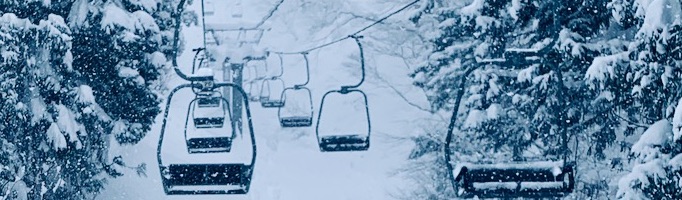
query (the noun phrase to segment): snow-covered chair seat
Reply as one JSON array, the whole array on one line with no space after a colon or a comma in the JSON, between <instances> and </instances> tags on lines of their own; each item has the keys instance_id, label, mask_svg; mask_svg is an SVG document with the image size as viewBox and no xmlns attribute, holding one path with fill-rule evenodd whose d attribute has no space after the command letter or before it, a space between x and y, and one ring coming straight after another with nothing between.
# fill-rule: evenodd
<instances>
[{"instance_id":1,"label":"snow-covered chair seat","mask_svg":"<svg viewBox=\"0 0 682 200\"><path fill-rule=\"evenodd\" d=\"M339 135L337 136L321 136L320 139L319 144L321 151L366 151L369 147L369 135Z\"/></svg>"},{"instance_id":2,"label":"snow-covered chair seat","mask_svg":"<svg viewBox=\"0 0 682 200\"><path fill-rule=\"evenodd\" d=\"M171 164L169 167L161 167L165 189L167 194L245 194L248 190L247 185L250 181L249 173L250 167L243 164Z\"/></svg>"},{"instance_id":3,"label":"snow-covered chair seat","mask_svg":"<svg viewBox=\"0 0 682 200\"><path fill-rule=\"evenodd\" d=\"M542 161L537 162L494 164L468 164L458 165L455 169L455 180L459 187L458 195L466 198L476 196L480 198L543 198L562 197L572 192L574 187L574 163L566 163L565 166L563 161Z\"/></svg>"},{"instance_id":4,"label":"snow-covered chair seat","mask_svg":"<svg viewBox=\"0 0 682 200\"><path fill-rule=\"evenodd\" d=\"M223 152L229 152L231 148L232 144L232 137L204 137L202 138L189 138L187 141L187 146L189 153L202 153Z\"/></svg>"},{"instance_id":5,"label":"snow-covered chair seat","mask_svg":"<svg viewBox=\"0 0 682 200\"><path fill-rule=\"evenodd\" d=\"M312 125L312 116L289 116L285 117L281 117L280 119L280 123L282 127L308 127Z\"/></svg>"},{"instance_id":6,"label":"snow-covered chair seat","mask_svg":"<svg viewBox=\"0 0 682 200\"><path fill-rule=\"evenodd\" d=\"M282 107L285 105L285 102L281 100L273 100L269 98L262 98L261 96L261 106L265 108Z\"/></svg>"},{"instance_id":7,"label":"snow-covered chair seat","mask_svg":"<svg viewBox=\"0 0 682 200\"><path fill-rule=\"evenodd\" d=\"M186 141L189 154L191 153L230 152L234 132L234 124L231 123L229 108L229 103L222 96L219 92L213 92L210 94L204 94L195 100L192 116L194 125L194 129L186 133ZM226 120L229 123L227 127L224 126Z\"/></svg>"},{"instance_id":8,"label":"snow-covered chair seat","mask_svg":"<svg viewBox=\"0 0 682 200\"><path fill-rule=\"evenodd\" d=\"M281 94L286 88L285 84L283 80L277 76L267 79L263 80L261 88L260 98L261 106L265 108L277 108L285 106L285 100Z\"/></svg>"},{"instance_id":9,"label":"snow-covered chair seat","mask_svg":"<svg viewBox=\"0 0 682 200\"><path fill-rule=\"evenodd\" d=\"M222 128L224 123L226 114L224 106L221 98L211 98L209 99L199 99L195 105L193 112L193 121L196 128Z\"/></svg>"},{"instance_id":10,"label":"snow-covered chair seat","mask_svg":"<svg viewBox=\"0 0 682 200\"><path fill-rule=\"evenodd\" d=\"M278 109L278 116L280 123L281 127L308 127L312 125L313 119L313 108L312 95L311 90L307 88L299 85L299 86L290 87L283 90L280 96L280 99L285 99L289 102Z\"/></svg>"}]
</instances>

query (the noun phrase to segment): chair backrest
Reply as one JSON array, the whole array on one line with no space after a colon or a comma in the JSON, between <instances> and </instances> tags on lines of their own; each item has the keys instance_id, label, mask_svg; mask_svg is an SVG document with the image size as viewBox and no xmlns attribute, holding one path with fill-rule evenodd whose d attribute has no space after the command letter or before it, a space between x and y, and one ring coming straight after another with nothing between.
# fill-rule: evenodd
<instances>
[{"instance_id":1,"label":"chair backrest","mask_svg":"<svg viewBox=\"0 0 682 200\"><path fill-rule=\"evenodd\" d=\"M464 191L463 196L477 196L481 198L512 198L523 197L530 198L553 197L560 197L572 192L574 187L574 163L553 162L530 162L532 163L513 164L503 165L505 164L482 165L471 164L461 167L458 174L455 179Z\"/></svg>"}]
</instances>

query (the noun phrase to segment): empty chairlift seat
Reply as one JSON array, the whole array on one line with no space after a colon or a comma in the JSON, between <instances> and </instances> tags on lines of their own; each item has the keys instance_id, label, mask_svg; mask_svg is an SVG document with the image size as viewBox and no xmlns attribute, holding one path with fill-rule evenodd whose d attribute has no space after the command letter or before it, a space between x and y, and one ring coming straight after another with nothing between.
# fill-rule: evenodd
<instances>
[{"instance_id":1,"label":"empty chairlift seat","mask_svg":"<svg viewBox=\"0 0 682 200\"><path fill-rule=\"evenodd\" d=\"M166 105L157 151L157 158L164 191L167 195L218 194L246 194L249 190L255 164L256 152L256 144L253 129L252 119L247 98L243 99L242 118L246 125L244 128L248 130L248 134L244 134L239 137L234 137L234 123L230 123L231 110L227 109L225 114L227 123L221 128L197 128L190 119L192 108L216 108L230 107L224 97L220 103L210 100L200 102L196 99L188 100L184 98L173 98L173 96L186 97L197 93L189 89L196 85L184 84L170 92ZM243 91L239 86L229 83L216 83L215 91L229 87L244 95ZM188 105L187 109L176 109L182 107L172 106L182 104ZM185 136L180 132L183 125L184 121ZM178 118L172 116L181 116L186 114L188 117ZM220 150L220 148L229 149L229 151ZM232 143L227 143L228 139ZM209 96L216 97L220 95Z\"/></svg>"},{"instance_id":2,"label":"empty chairlift seat","mask_svg":"<svg viewBox=\"0 0 682 200\"><path fill-rule=\"evenodd\" d=\"M276 69L270 68L268 69L270 74L262 83L261 93L260 100L262 107L267 108L278 108L284 106L285 102L285 96L281 95L286 87L284 82L281 77L282 77L284 69L282 56L277 53L277 57L271 56L267 56L265 62L271 64L266 64L266 66L273 66L277 65L280 66L278 72Z\"/></svg>"},{"instance_id":3,"label":"empty chairlift seat","mask_svg":"<svg viewBox=\"0 0 682 200\"><path fill-rule=\"evenodd\" d=\"M231 123L231 113L229 109L229 103L222 96L219 92L213 92L211 96L199 97L192 101L191 107L193 126L189 124L188 119L185 125L185 133L187 149L189 153L229 152L232 144L232 139L235 134L234 123ZM227 120L228 125L224 126Z\"/></svg>"},{"instance_id":4,"label":"empty chairlift seat","mask_svg":"<svg viewBox=\"0 0 682 200\"><path fill-rule=\"evenodd\" d=\"M258 102L260 99L260 95L259 88L258 83L261 81L258 79L249 83L249 90L248 95L249 101L256 102Z\"/></svg>"},{"instance_id":5,"label":"empty chairlift seat","mask_svg":"<svg viewBox=\"0 0 682 200\"><path fill-rule=\"evenodd\" d=\"M316 129L319 144L321 151L363 151L368 150L370 143L370 128L369 113L367 103L367 99L364 93L358 90L347 93L343 93L336 91L331 91L324 95L318 115L318 119Z\"/></svg>"},{"instance_id":6,"label":"empty chairlift seat","mask_svg":"<svg viewBox=\"0 0 682 200\"><path fill-rule=\"evenodd\" d=\"M284 106L285 102L284 96L281 96L282 91L285 89L285 85L282 79L276 77L269 79L263 80L262 85L260 97L261 106L265 108L278 108Z\"/></svg>"},{"instance_id":7,"label":"empty chairlift seat","mask_svg":"<svg viewBox=\"0 0 682 200\"><path fill-rule=\"evenodd\" d=\"M197 98L193 106L193 110L192 114L195 127L198 128L219 128L223 127L224 122L225 118L227 112L222 100L222 96L212 96L210 97L201 97Z\"/></svg>"},{"instance_id":8,"label":"empty chairlift seat","mask_svg":"<svg viewBox=\"0 0 682 200\"><path fill-rule=\"evenodd\" d=\"M313 117L313 111L311 91L307 88L303 87L297 87L293 88L288 88L283 91L281 99L287 99L288 103L279 108L278 115L281 127L308 127L312 125Z\"/></svg>"},{"instance_id":9,"label":"empty chairlift seat","mask_svg":"<svg viewBox=\"0 0 682 200\"><path fill-rule=\"evenodd\" d=\"M262 92L262 85L267 74L267 65L264 61L260 60L250 60L244 64L245 70L249 69L248 70L249 74L248 74L250 79L248 89L246 92L248 95L250 101L260 101Z\"/></svg>"},{"instance_id":10,"label":"empty chairlift seat","mask_svg":"<svg viewBox=\"0 0 682 200\"><path fill-rule=\"evenodd\" d=\"M574 187L574 163L566 163L565 166L563 161L542 161L536 162L497 164L461 164L455 167L454 175L456 184L460 188L457 192L460 197L469 198L476 196L480 198L552 198L561 197L571 193Z\"/></svg>"},{"instance_id":11,"label":"empty chairlift seat","mask_svg":"<svg viewBox=\"0 0 682 200\"><path fill-rule=\"evenodd\" d=\"M170 194L244 194L247 192L246 187L250 182L250 167L243 164L172 164L167 167L162 167L163 182Z\"/></svg>"},{"instance_id":12,"label":"empty chairlift seat","mask_svg":"<svg viewBox=\"0 0 682 200\"><path fill-rule=\"evenodd\" d=\"M301 53L305 66L305 81L301 84L297 84L292 87L285 88L280 95L280 99L284 99L289 102L278 109L278 116L281 127L308 127L312 125L313 119L313 109L312 94L311 90L306 87L310 80L309 65L307 53ZM280 54L279 57L282 63L282 67L284 64L284 60ZM296 66L301 64L297 63L290 66ZM282 71L283 73L283 66Z\"/></svg>"}]
</instances>

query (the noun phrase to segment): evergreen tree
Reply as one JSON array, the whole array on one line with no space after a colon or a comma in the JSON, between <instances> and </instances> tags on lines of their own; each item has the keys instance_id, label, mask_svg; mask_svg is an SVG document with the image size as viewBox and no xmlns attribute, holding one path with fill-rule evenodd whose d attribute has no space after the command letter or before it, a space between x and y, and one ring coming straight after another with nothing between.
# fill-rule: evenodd
<instances>
[{"instance_id":1,"label":"evergreen tree","mask_svg":"<svg viewBox=\"0 0 682 200\"><path fill-rule=\"evenodd\" d=\"M0 117L0 142L3 148L0 157L0 194L3 198L33 199L91 199L104 187L107 178L121 176L126 165L121 157L107 151L110 145L135 144L144 137L160 110L157 92L166 62L166 56L171 50L173 21L170 16L177 4L175 0L135 0L100 1L76 0L67 1L12 0L0 2L0 55L4 61L0 63ZM138 173L143 173L144 165L137 166Z\"/></svg>"},{"instance_id":2,"label":"evergreen tree","mask_svg":"<svg viewBox=\"0 0 682 200\"><path fill-rule=\"evenodd\" d=\"M614 0L611 4L612 15L622 27L636 30L634 38L628 41L626 50L619 53L609 54L596 58L590 67L586 76L591 88L607 97L605 101L619 102L616 107L624 112L628 121L641 124L650 124L637 142L632 146L630 155L634 164L631 172L620 179L617 197L621 199L673 199L681 196L682 186L678 185L682 171L682 143L679 136L680 119L682 119L682 108L678 103L681 97L680 78L681 73L679 63L682 58L678 49L682 41L679 35L681 26L679 18L682 8L679 1L660 0L650 1L628 1Z\"/></svg>"}]
</instances>

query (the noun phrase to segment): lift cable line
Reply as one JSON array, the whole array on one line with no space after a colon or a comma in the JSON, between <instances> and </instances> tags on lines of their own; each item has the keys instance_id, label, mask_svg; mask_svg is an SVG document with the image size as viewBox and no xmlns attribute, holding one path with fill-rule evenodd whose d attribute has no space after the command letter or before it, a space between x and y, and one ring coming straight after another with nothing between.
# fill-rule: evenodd
<instances>
[{"instance_id":1,"label":"lift cable line","mask_svg":"<svg viewBox=\"0 0 682 200\"><path fill-rule=\"evenodd\" d=\"M261 26L274 15L274 14L284 2L284 0L280 0L268 13L258 24L257 23L253 29L257 29Z\"/></svg>"},{"instance_id":2,"label":"lift cable line","mask_svg":"<svg viewBox=\"0 0 682 200\"><path fill-rule=\"evenodd\" d=\"M409 7L422 0L416 0L412 2L391 13L380 19L369 25L364 27L353 33L345 37L334 40L330 42L319 45L305 50L293 52L285 52L271 51L271 53L287 55L289 55L305 53L315 50L320 49L339 42L343 41L347 39L350 39L361 33L374 26L399 13L403 11Z\"/></svg>"}]
</instances>

